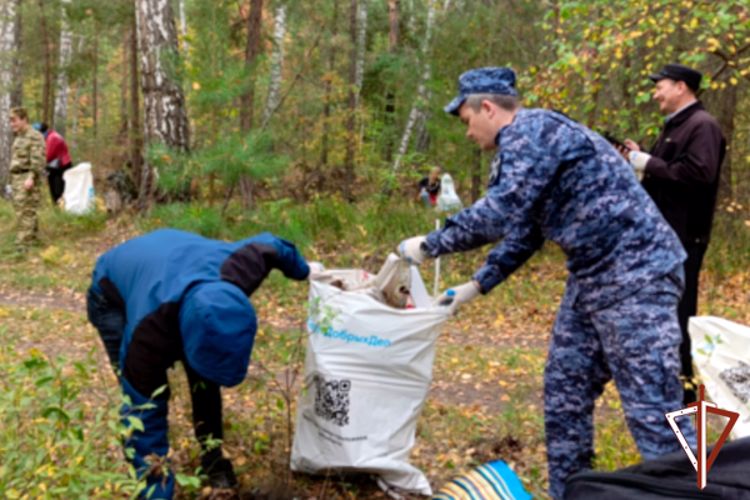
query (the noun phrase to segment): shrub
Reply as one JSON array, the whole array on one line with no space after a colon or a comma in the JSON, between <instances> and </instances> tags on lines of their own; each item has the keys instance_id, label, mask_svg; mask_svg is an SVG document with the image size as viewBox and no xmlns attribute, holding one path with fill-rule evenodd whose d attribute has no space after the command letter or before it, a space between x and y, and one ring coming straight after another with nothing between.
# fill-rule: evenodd
<instances>
[{"instance_id":1,"label":"shrub","mask_svg":"<svg viewBox=\"0 0 750 500\"><path fill-rule=\"evenodd\" d=\"M121 442L126 432L120 422L117 403L103 405L87 404L81 396L82 389L92 384L91 374L87 366L94 366L94 361L68 363L62 358L52 359L36 349L31 349L25 358L18 362L18 353L13 344L0 344L0 423L0 456L0 488L3 498L108 498L133 496L140 486L133 469L122 459ZM0 328L0 337L6 338L4 329Z\"/></svg>"}]
</instances>

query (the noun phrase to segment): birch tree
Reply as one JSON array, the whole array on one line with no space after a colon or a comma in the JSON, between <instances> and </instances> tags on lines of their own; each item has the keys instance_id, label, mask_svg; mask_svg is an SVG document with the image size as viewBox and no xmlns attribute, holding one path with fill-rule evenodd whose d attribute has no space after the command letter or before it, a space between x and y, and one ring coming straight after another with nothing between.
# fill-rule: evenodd
<instances>
[{"instance_id":1,"label":"birch tree","mask_svg":"<svg viewBox=\"0 0 750 500\"><path fill-rule=\"evenodd\" d=\"M350 9L350 28L351 48L349 82L347 127L347 143L344 167L345 171L344 195L347 200L353 201L352 187L355 179L354 165L357 141L356 127L360 92L364 70L364 62L366 43L367 0L351 0Z\"/></svg>"},{"instance_id":2,"label":"birch tree","mask_svg":"<svg viewBox=\"0 0 750 500\"><path fill-rule=\"evenodd\" d=\"M189 148L189 130L183 91L176 80L174 71L178 57L176 28L170 0L136 0L136 20L139 46L141 78L144 106L144 127L146 143L150 145L160 144L185 153ZM145 208L150 187L150 166L144 161L140 190L141 208Z\"/></svg>"},{"instance_id":3,"label":"birch tree","mask_svg":"<svg viewBox=\"0 0 750 500\"><path fill-rule=\"evenodd\" d=\"M329 135L331 126L332 104L332 79L330 75L334 74L336 70L336 57L338 50L336 42L338 34L338 17L339 5L338 0L333 0L332 5L332 16L330 24L329 39L330 41L327 54L327 68L329 75L325 79L324 101L322 127L321 148L321 157L320 162L323 169L328 165L329 157ZM318 176L318 183L317 187L320 192L323 187L324 175Z\"/></svg>"},{"instance_id":4,"label":"birch tree","mask_svg":"<svg viewBox=\"0 0 750 500\"><path fill-rule=\"evenodd\" d=\"M9 114L11 106L11 95L14 89L15 79L13 63L18 42L16 35L17 0L6 0L0 3L0 189L4 189L7 179L9 169L12 139L12 133L9 123Z\"/></svg>"},{"instance_id":5,"label":"birch tree","mask_svg":"<svg viewBox=\"0 0 750 500\"><path fill-rule=\"evenodd\" d=\"M189 49L189 45L187 39L187 23L185 11L185 0L178 0L178 10L180 26L181 47L184 55L187 56Z\"/></svg>"},{"instance_id":6,"label":"birch tree","mask_svg":"<svg viewBox=\"0 0 750 500\"><path fill-rule=\"evenodd\" d=\"M274 42L272 56L271 54L270 80L263 120L262 128L266 127L271 117L279 105L284 55L284 41L286 33L286 5L280 2L275 9L274 20L274 31L273 38Z\"/></svg>"},{"instance_id":7,"label":"birch tree","mask_svg":"<svg viewBox=\"0 0 750 500\"><path fill-rule=\"evenodd\" d=\"M143 157L142 153L143 137L143 124L140 118L139 80L138 59L138 41L136 19L134 14L131 18L131 23L129 33L129 44L128 57L130 85L130 112L128 113L129 121L129 145L131 169L132 176L136 186L141 186L141 179L143 171Z\"/></svg>"},{"instance_id":8,"label":"birch tree","mask_svg":"<svg viewBox=\"0 0 750 500\"><path fill-rule=\"evenodd\" d=\"M391 162L393 158L393 153L395 137L393 132L395 120L395 113L396 105L394 87L389 85L386 91L385 104L385 122L387 126L387 130L385 150L385 160ZM399 41L399 0L388 0L389 24L389 53L394 56L397 53Z\"/></svg>"},{"instance_id":9,"label":"birch tree","mask_svg":"<svg viewBox=\"0 0 750 500\"><path fill-rule=\"evenodd\" d=\"M356 33L356 48L355 71L355 80L356 100L355 105L359 106L359 99L363 81L366 50L367 29L368 9L368 0L359 0L357 12Z\"/></svg>"},{"instance_id":10,"label":"birch tree","mask_svg":"<svg viewBox=\"0 0 750 500\"><path fill-rule=\"evenodd\" d=\"M435 16L435 0L428 0L428 12L424 38L421 50L422 66L422 72L418 86L417 93L417 97L410 111L397 154L392 165L391 171L394 173L399 169L403 156L406 154L411 136L415 125L425 112L424 109L428 102L428 91L427 84L431 75L431 65L429 59L430 46Z\"/></svg>"},{"instance_id":11,"label":"birch tree","mask_svg":"<svg viewBox=\"0 0 750 500\"><path fill-rule=\"evenodd\" d=\"M189 150L189 131L183 91L175 79L174 68L177 56L177 43L176 30L170 2L166 0L136 0L137 25L140 57L141 85L144 98L145 118L145 135L149 143L160 142L169 147L184 151Z\"/></svg>"},{"instance_id":12,"label":"birch tree","mask_svg":"<svg viewBox=\"0 0 750 500\"><path fill-rule=\"evenodd\" d=\"M41 39L43 48L44 68L42 98L42 121L46 123L50 122L50 115L52 100L52 49L49 29L43 0L38 0L39 22L39 30L38 35Z\"/></svg>"},{"instance_id":13,"label":"birch tree","mask_svg":"<svg viewBox=\"0 0 750 500\"><path fill-rule=\"evenodd\" d=\"M53 123L54 127L60 134L65 135L65 128L67 116L68 92L68 67L70 63L72 51L72 35L68 25L67 10L70 4L70 0L62 0L61 9L62 11L60 33L59 65L56 84L57 88L54 106L54 116Z\"/></svg>"}]
</instances>

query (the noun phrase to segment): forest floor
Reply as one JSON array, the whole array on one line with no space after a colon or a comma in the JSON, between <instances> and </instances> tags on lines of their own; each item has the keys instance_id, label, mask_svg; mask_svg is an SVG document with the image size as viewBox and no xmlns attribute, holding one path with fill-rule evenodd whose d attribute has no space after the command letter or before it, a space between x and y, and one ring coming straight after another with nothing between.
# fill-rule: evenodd
<instances>
[{"instance_id":1,"label":"forest floor","mask_svg":"<svg viewBox=\"0 0 750 500\"><path fill-rule=\"evenodd\" d=\"M435 490L451 478L493 458L506 460L535 498L547 499L542 393L542 377L548 339L566 276L562 256L554 248L545 248L502 286L470 304L446 324L437 344L432 386L418 422L416 441L409 460L424 472ZM252 298L260 323L248 379L236 388L224 390L225 453L232 459L241 482L241 498L365 499L385 497L369 476L331 474L318 478L288 471L288 457L306 335L302 327L307 314L307 285L272 276ZM0 320L22 359L32 349L69 360L88 360L92 363L90 391L81 393L82 404L96 406L117 402L117 385L95 332L86 320L85 294L96 257L111 246L142 231L127 215L88 226L47 214L42 220L42 244L21 262L8 257L13 235L9 209L0 202ZM638 454L626 427L616 392L610 383L596 407L596 468L609 470L637 463ZM750 308L746 299L750 275L747 269L726 273L704 272L700 311L750 325ZM189 403L181 370L173 370L170 437L175 468L191 475L199 463L191 429ZM330 248L313 242L306 252L330 267L363 266L374 272L386 254L375 255L373 247ZM480 252L468 257L443 259L443 284L456 284L466 279L481 260ZM207 489L184 489L179 498L211 497ZM397 240L377 243L380 249L395 246ZM431 269L425 269L425 281L431 283ZM120 467L117 454L113 453L113 467Z\"/></svg>"}]
</instances>

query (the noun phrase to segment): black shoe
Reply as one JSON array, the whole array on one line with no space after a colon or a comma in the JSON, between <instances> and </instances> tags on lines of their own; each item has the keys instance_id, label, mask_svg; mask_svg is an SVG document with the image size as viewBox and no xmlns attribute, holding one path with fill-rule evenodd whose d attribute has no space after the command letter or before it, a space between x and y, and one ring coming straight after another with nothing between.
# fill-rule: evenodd
<instances>
[{"instance_id":1,"label":"black shoe","mask_svg":"<svg viewBox=\"0 0 750 500\"><path fill-rule=\"evenodd\" d=\"M237 488L238 482L231 463L228 459L221 457L220 450L217 458L216 453L210 452L203 456L201 462L203 471L208 477L208 482L211 487L216 489L231 488Z\"/></svg>"}]
</instances>

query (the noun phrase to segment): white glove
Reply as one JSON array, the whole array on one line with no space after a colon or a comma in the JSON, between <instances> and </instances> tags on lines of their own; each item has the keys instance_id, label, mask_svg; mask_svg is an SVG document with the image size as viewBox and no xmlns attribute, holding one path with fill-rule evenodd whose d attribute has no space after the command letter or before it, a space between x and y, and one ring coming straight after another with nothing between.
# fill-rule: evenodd
<instances>
[{"instance_id":1,"label":"white glove","mask_svg":"<svg viewBox=\"0 0 750 500\"><path fill-rule=\"evenodd\" d=\"M445 291L435 300L435 304L439 306L449 307L451 314L455 314L457 307L474 299L480 295L480 285L475 281L473 280L458 286L450 288Z\"/></svg>"},{"instance_id":2,"label":"white glove","mask_svg":"<svg viewBox=\"0 0 750 500\"><path fill-rule=\"evenodd\" d=\"M647 164L651 157L648 153L633 150L628 153L628 158L635 172L637 178L640 180L642 179Z\"/></svg>"},{"instance_id":3,"label":"white glove","mask_svg":"<svg viewBox=\"0 0 750 500\"><path fill-rule=\"evenodd\" d=\"M308 264L310 271L308 276L308 280L312 280L317 279L318 275L326 270L323 264L319 262L308 262Z\"/></svg>"},{"instance_id":4,"label":"white glove","mask_svg":"<svg viewBox=\"0 0 750 500\"><path fill-rule=\"evenodd\" d=\"M422 243L426 241L426 236L416 236L402 241L398 247L398 252L401 257L411 264L420 265L428 255L421 249Z\"/></svg>"}]
</instances>

